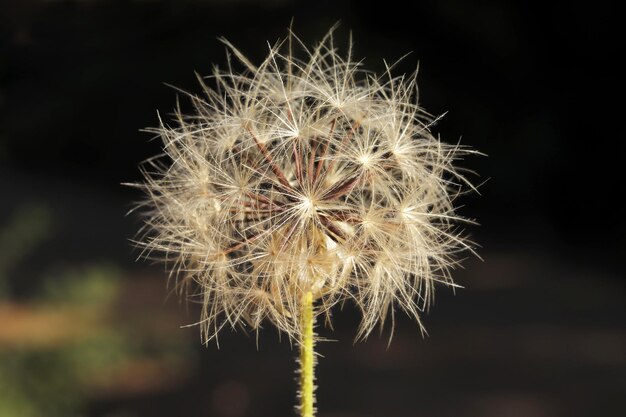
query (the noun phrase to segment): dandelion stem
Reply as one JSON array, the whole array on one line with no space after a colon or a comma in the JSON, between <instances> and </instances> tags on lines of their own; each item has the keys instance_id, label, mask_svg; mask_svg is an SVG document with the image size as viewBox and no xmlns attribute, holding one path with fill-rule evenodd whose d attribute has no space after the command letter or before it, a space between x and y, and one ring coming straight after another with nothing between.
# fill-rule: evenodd
<instances>
[{"instance_id":1,"label":"dandelion stem","mask_svg":"<svg viewBox=\"0 0 626 417\"><path fill-rule=\"evenodd\" d=\"M313 297L312 292L308 291L303 295L301 320L302 330L302 340L300 350L300 371L300 417L314 417L315 409L314 405L315 401L314 369L316 360L314 350L315 341L314 324Z\"/></svg>"}]
</instances>

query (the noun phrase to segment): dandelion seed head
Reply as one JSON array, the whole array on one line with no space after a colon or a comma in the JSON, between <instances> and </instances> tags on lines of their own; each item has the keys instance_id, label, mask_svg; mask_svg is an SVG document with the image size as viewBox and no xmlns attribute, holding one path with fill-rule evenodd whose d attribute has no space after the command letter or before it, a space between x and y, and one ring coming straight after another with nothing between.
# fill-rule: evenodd
<instances>
[{"instance_id":1,"label":"dandelion seed head","mask_svg":"<svg viewBox=\"0 0 626 417\"><path fill-rule=\"evenodd\" d=\"M203 96L189 95L195 110L189 115L177 110L172 125L164 123L152 130L163 140L163 155L143 164L146 224L140 242L147 255L166 259L178 288L202 303L201 329L205 341L213 338L224 326L259 329L266 320L296 340L301 336L300 314L303 293L313 292L318 314L329 314L334 304L352 299L363 314L358 337L365 337L399 308L419 321L421 312L429 305L435 282L454 285L449 272L458 262L458 253L473 250L460 226L464 221L454 210L453 200L470 185L453 164L459 156L473 151L458 145L446 145L431 134L432 119L417 103L416 74L409 76L375 75L353 60L351 45L346 55L337 52L332 30L311 49L291 33L286 40L270 47L268 57L257 66L226 41L229 49L227 71L215 67L211 76L200 80ZM238 64L245 68L239 73L232 68Z\"/></svg>"}]
</instances>

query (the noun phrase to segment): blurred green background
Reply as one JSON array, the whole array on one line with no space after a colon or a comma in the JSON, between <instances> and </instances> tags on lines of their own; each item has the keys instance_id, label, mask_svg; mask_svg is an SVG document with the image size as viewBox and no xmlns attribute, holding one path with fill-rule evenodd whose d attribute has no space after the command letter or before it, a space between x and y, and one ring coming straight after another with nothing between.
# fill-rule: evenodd
<instances>
[{"instance_id":1,"label":"blurred green background","mask_svg":"<svg viewBox=\"0 0 626 417\"><path fill-rule=\"evenodd\" d=\"M368 3L355 1L227 0L78 1L6 0L0 6L0 417L154 417L164 416L267 417L295 415L295 350L269 327L256 336L225 332L218 345L201 346L199 333L197 308L168 293L164 265L135 261L139 253L129 242L142 223L136 215L124 215L142 195L119 183L139 181L138 162L160 151L160 144L138 129L157 124L156 109L167 118L178 94L164 83L199 92L193 70L207 75L213 63L224 63L224 46L215 38L225 36L257 62L267 51L265 42L284 36L292 17L296 32L312 43L340 19L339 37L354 33L356 55L371 69L382 70L383 62L413 52L397 69L408 73L420 62L420 103L433 114L448 113L434 129L445 141L466 143L490 156L465 160L465 167L478 171L481 195L463 196L461 213L482 223L471 230L485 262L471 258L454 275L462 290L441 289L425 323L430 334L423 340L414 322L400 317L390 347L387 333L353 345L358 314L350 305L334 313L334 330L320 328L321 335L337 341L320 343L318 417L397 417L438 416L521 417L622 416L626 407L626 355L623 210L620 205L623 134L620 95L624 77L617 64L621 35L620 15L608 1L584 4L500 1L463 2L456 0Z\"/></svg>"}]
</instances>

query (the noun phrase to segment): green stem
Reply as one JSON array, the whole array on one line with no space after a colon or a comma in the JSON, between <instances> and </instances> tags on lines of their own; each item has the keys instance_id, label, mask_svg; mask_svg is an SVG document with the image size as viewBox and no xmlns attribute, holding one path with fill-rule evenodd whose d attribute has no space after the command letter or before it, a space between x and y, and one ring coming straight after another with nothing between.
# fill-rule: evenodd
<instances>
[{"instance_id":1,"label":"green stem","mask_svg":"<svg viewBox=\"0 0 626 417\"><path fill-rule=\"evenodd\" d=\"M302 332L302 340L300 348L300 357L299 361L300 365L300 417L314 417L315 413L315 398L314 393L315 389L314 380L314 369L316 360L314 351L315 339L314 326L315 320L313 306L313 294L309 291L303 295L301 320Z\"/></svg>"}]
</instances>

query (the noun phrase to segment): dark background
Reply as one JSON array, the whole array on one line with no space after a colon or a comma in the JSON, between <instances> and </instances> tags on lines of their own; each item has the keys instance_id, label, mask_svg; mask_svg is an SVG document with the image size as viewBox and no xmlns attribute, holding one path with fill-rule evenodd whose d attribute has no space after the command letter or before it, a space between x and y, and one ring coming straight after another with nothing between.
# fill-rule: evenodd
<instances>
[{"instance_id":1,"label":"dark background","mask_svg":"<svg viewBox=\"0 0 626 417\"><path fill-rule=\"evenodd\" d=\"M209 74L212 63L223 64L225 48L216 38L224 35L257 63L267 52L267 42L283 37L293 16L295 32L309 43L319 40L332 24L340 20L339 38L354 34L356 56L370 69L382 70L382 59L394 60L413 51L398 67L398 73L411 72L419 61L420 102L431 114L447 113L434 129L446 141L467 144L489 156L468 158L464 166L476 171L481 194L463 196L461 213L481 223L470 230L484 262L471 257L454 276L464 288L455 292L441 287L434 307L424 320L430 335L423 340L416 325L403 317L388 349L387 334L353 345L358 314L349 307L335 314L335 330L319 328L321 335L337 340L320 345L318 417L482 416L487 417L618 416L626 410L626 333L624 329L624 209L619 200L623 191L623 73L617 63L624 37L617 11L601 1L577 5L540 2L480 1L377 2L268 0L76 1L3 1L0 10L0 417L73 416L205 416L226 417L295 415L294 351L269 328L260 335L258 350L254 335L223 334L219 351L214 343L201 347L197 328L178 328L197 319L196 309L167 296L164 266L134 261L138 254L129 242L142 222L137 216L124 214L141 195L119 183L139 181L138 162L160 151L160 144L138 129L157 125L156 109L166 115L174 108L177 92L163 83L199 93L194 73Z\"/></svg>"}]
</instances>

